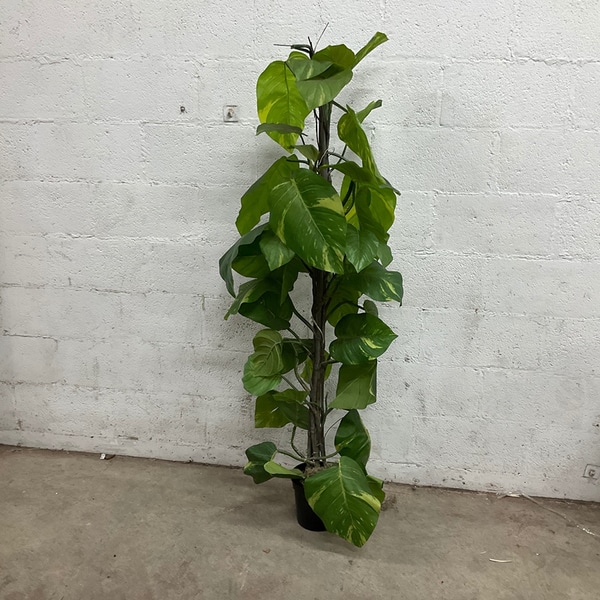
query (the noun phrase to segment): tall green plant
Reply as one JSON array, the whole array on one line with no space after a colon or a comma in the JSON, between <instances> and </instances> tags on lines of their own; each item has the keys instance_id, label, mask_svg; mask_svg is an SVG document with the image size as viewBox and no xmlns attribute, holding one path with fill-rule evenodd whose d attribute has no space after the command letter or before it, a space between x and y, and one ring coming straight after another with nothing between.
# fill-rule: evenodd
<instances>
[{"instance_id":1,"label":"tall green plant","mask_svg":"<svg viewBox=\"0 0 600 600\"><path fill-rule=\"evenodd\" d=\"M375 528L384 496L382 481L368 474L366 467L370 452L370 438L358 412L376 401L376 362L397 336L379 317L375 301L402 301L402 275L386 269L391 261L388 230L393 223L397 192L378 170L363 122L382 102L378 100L357 111L336 101L337 96L352 79L355 67L388 37L378 32L357 54L342 44L316 51L312 44L292 46L287 60L271 62L257 80L258 134L265 133L286 151L243 195L236 225L241 237L220 259L220 272L234 300L225 318L238 313L266 327L257 333L253 341L254 350L244 368L243 385L255 398L255 427L278 428L291 425L291 447L285 450L268 441L249 447L245 471L258 484L273 477L303 478L306 498L328 530L361 547ZM300 277L310 278L313 299L309 314L302 314L293 299L294 286ZM333 365L339 365L335 395L329 399L324 389ZM337 154L331 149L329 136L336 116L337 135L345 147ZM306 465L305 471L284 466L274 460L279 453ZM329 448L325 424L330 416L338 429ZM297 430L306 430L306 448L298 448ZM233 270L248 279L235 290Z\"/></svg>"}]
</instances>

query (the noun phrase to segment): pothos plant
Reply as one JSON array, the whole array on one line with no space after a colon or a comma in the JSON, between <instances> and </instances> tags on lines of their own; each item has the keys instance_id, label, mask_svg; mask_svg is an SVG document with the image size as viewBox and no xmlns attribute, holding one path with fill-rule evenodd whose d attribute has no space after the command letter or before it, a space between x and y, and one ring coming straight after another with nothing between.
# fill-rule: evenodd
<instances>
[{"instance_id":1,"label":"pothos plant","mask_svg":"<svg viewBox=\"0 0 600 600\"><path fill-rule=\"evenodd\" d=\"M402 301L402 275L386 269L392 259L388 241L398 193L379 172L362 122L382 103L378 100L357 111L335 100L351 81L355 67L388 37L378 32L357 54L344 45L333 45L317 51L312 43L293 45L287 60L273 61L257 80L258 134L265 133L286 151L243 195L236 225L241 237L220 260L220 273L234 300L225 318L238 313L266 327L254 335L254 350L244 366L243 385L255 397L255 426L261 428L291 427L290 447L284 450L268 440L248 448L245 471L257 484L275 477L303 479L306 500L328 529L360 547L366 542L376 525L384 495L381 480L366 473L371 438L358 412L376 401L376 362L397 336L379 317L375 301ZM310 309L301 312L307 292L292 294L299 278L309 278L311 287ZM335 153L330 144L332 127L336 121L341 150ZM303 468L291 468L276 461L277 454L293 458ZM326 395L326 381L332 372L338 376L334 394ZM232 270L248 279L235 290ZM333 441L328 437L328 420L337 426ZM298 430L305 430L306 445L300 448Z\"/></svg>"}]
</instances>

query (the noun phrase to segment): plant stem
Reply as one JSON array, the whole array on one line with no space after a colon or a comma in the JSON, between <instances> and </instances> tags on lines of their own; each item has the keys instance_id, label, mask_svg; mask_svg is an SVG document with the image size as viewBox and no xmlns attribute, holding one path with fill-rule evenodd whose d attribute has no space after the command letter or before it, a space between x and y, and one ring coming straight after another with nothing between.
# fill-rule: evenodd
<instances>
[{"instance_id":1,"label":"plant stem","mask_svg":"<svg viewBox=\"0 0 600 600\"><path fill-rule=\"evenodd\" d=\"M313 350L312 354L313 368L310 389L307 459L324 465L324 459L326 455L325 434L324 428L327 411L326 399L324 391L326 360L326 328L327 288L330 281L330 273L317 269L311 269L310 274L312 282L312 306L311 310L313 341ZM331 183L331 169L327 166L330 138L331 102L318 108L316 119L319 157L315 165L318 174L327 181Z\"/></svg>"}]
</instances>

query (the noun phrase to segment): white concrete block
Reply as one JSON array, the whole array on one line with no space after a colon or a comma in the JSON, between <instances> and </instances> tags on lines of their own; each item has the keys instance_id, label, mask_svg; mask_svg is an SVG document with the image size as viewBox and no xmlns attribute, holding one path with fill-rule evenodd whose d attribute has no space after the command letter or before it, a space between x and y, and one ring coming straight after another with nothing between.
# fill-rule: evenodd
<instances>
[{"instance_id":1,"label":"white concrete block","mask_svg":"<svg viewBox=\"0 0 600 600\"><path fill-rule=\"evenodd\" d=\"M154 394L129 390L96 389L64 385L40 386L21 384L16 387L17 413L21 419L23 429L33 432L45 432L50 430L63 435L87 435L92 438L108 438L124 443L154 441L155 444L177 438L182 445L204 446L206 442L206 426L201 417L210 408L208 399L197 396ZM154 414L149 418L149 409L154 409Z\"/></svg>"},{"instance_id":2,"label":"white concrete block","mask_svg":"<svg viewBox=\"0 0 600 600\"><path fill-rule=\"evenodd\" d=\"M553 241L558 196L533 194L494 194L456 195L438 194L435 203L435 217L433 229L434 248L438 250L469 254L478 253L489 255L501 254L506 255L548 256L556 252L556 246Z\"/></svg>"},{"instance_id":3,"label":"white concrete block","mask_svg":"<svg viewBox=\"0 0 600 600\"><path fill-rule=\"evenodd\" d=\"M134 60L128 59L102 59L86 60L81 64L85 83L85 114L92 119L151 121L185 121L202 116L198 111L198 68L194 61L186 59L143 58Z\"/></svg>"},{"instance_id":4,"label":"white concrete block","mask_svg":"<svg viewBox=\"0 0 600 600\"><path fill-rule=\"evenodd\" d=\"M600 371L600 365L598 361L600 354L600 320L594 319L554 319L548 323L543 349L542 367L546 370L572 377L580 377L584 375L598 375Z\"/></svg>"},{"instance_id":5,"label":"white concrete block","mask_svg":"<svg viewBox=\"0 0 600 600\"><path fill-rule=\"evenodd\" d=\"M438 91L440 87L442 70L440 62L404 60L389 60L387 56L388 44L385 44L373 52L374 59L359 65L352 81L344 92L344 104L349 104L357 110L361 109L374 99L382 99L383 105L369 115L367 124L371 124L376 128L385 130L390 124L408 126L432 126L438 124Z\"/></svg>"},{"instance_id":6,"label":"white concrete block","mask_svg":"<svg viewBox=\"0 0 600 600\"><path fill-rule=\"evenodd\" d=\"M130 2L123 0L107 3L100 0L90 0L83 3L76 0L71 0L50 4L28 1L9 0L0 6L0 56L14 57L23 55L27 57L45 55L56 56L126 52L127 53L139 52L139 26Z\"/></svg>"},{"instance_id":7,"label":"white concrete block","mask_svg":"<svg viewBox=\"0 0 600 600\"><path fill-rule=\"evenodd\" d=\"M222 246L217 247L194 241L173 241L120 238L96 239L92 238L51 237L21 236L13 235L8 238L0 236L0 245L4 241L5 270L4 283L27 287L36 286L73 287L98 290L142 292L157 291L189 294L218 293L214 286L221 285L217 266L219 256L227 249Z\"/></svg>"},{"instance_id":8,"label":"white concrete block","mask_svg":"<svg viewBox=\"0 0 600 600\"><path fill-rule=\"evenodd\" d=\"M2 443L2 432L7 431L12 431L18 429L18 425L15 408L14 386L8 383L0 382L0 443Z\"/></svg>"},{"instance_id":9,"label":"white concrete block","mask_svg":"<svg viewBox=\"0 0 600 600\"><path fill-rule=\"evenodd\" d=\"M423 330L421 336L421 351L419 362L441 366L456 366L491 367L534 370L542 368L545 338L548 321L542 318L536 319L527 316L483 314L479 311L459 312L452 311L442 312L424 311L423 316Z\"/></svg>"},{"instance_id":10,"label":"white concrete block","mask_svg":"<svg viewBox=\"0 0 600 600\"><path fill-rule=\"evenodd\" d=\"M121 294L96 292L68 289L7 287L2 290L2 321L4 331L10 335L23 336L89 339L103 339L122 335L124 323L123 314L123 299Z\"/></svg>"},{"instance_id":11,"label":"white concrete block","mask_svg":"<svg viewBox=\"0 0 600 600\"><path fill-rule=\"evenodd\" d=\"M444 68L444 77L441 118L441 125L448 126L485 128L506 127L564 127L570 125L569 96L576 70L573 65L534 63L478 63L450 64Z\"/></svg>"},{"instance_id":12,"label":"white concrete block","mask_svg":"<svg viewBox=\"0 0 600 600\"><path fill-rule=\"evenodd\" d=\"M458 131L451 131L444 129L402 129L391 127L375 133L373 146L381 173L401 190L421 191L476 192L488 191L492 183L493 149L493 134L488 132Z\"/></svg>"},{"instance_id":13,"label":"white concrete block","mask_svg":"<svg viewBox=\"0 0 600 600\"><path fill-rule=\"evenodd\" d=\"M145 174L150 181L162 183L182 183L207 186L251 185L256 177L254 147L254 134L251 128L238 124L224 123L213 127L182 125L143 125L144 138Z\"/></svg>"},{"instance_id":14,"label":"white concrete block","mask_svg":"<svg viewBox=\"0 0 600 600\"><path fill-rule=\"evenodd\" d=\"M253 3L243 4L224 3L218 4L204 0L185 0L169 6L158 0L135 0L132 8L139 35L138 51L145 55L156 56L186 55L201 58L233 58L251 55L254 51L255 31Z\"/></svg>"},{"instance_id":15,"label":"white concrete block","mask_svg":"<svg viewBox=\"0 0 600 600\"><path fill-rule=\"evenodd\" d=\"M407 3L388 2L385 7L383 31L387 31L391 42L385 47L385 51L400 56L471 58L508 58L513 4L508 0L489 3L476 0L449 3L442 0L433 2L418 1Z\"/></svg>"},{"instance_id":16,"label":"white concrete block","mask_svg":"<svg viewBox=\"0 0 600 600\"><path fill-rule=\"evenodd\" d=\"M482 387L483 391L480 411L483 418L492 421L503 419L520 423L527 423L533 427L541 429L552 427L561 427L567 430L583 430L589 417L588 400L585 391L586 381L578 379L538 372L510 370L484 369Z\"/></svg>"},{"instance_id":17,"label":"white concrete block","mask_svg":"<svg viewBox=\"0 0 600 600\"><path fill-rule=\"evenodd\" d=\"M397 268L402 273L405 290L403 304L407 307L435 309L477 309L481 307L484 300L482 293L481 278L487 259L478 257L427 255L416 255L405 253L398 253Z\"/></svg>"},{"instance_id":18,"label":"white concrete block","mask_svg":"<svg viewBox=\"0 0 600 600\"><path fill-rule=\"evenodd\" d=\"M202 317L204 310L205 299L202 295L184 294L177 294L158 292L152 292L145 294L122 294L121 304L122 312L120 317L122 330L118 333L146 341L200 344L203 339L203 328L204 322Z\"/></svg>"},{"instance_id":19,"label":"white concrete block","mask_svg":"<svg viewBox=\"0 0 600 600\"><path fill-rule=\"evenodd\" d=\"M550 130L528 131L506 130L501 132L498 153L498 186L501 191L543 193L596 193L599 189L597 167L600 162L600 133L588 131L554 131Z\"/></svg>"},{"instance_id":20,"label":"white concrete block","mask_svg":"<svg viewBox=\"0 0 600 600\"><path fill-rule=\"evenodd\" d=\"M585 259L600 259L600 245L598 241L598 233L600 229L600 203L593 197L568 197L557 205L556 229L555 234L556 244L561 255L569 257L579 257Z\"/></svg>"},{"instance_id":21,"label":"white concrete block","mask_svg":"<svg viewBox=\"0 0 600 600\"><path fill-rule=\"evenodd\" d=\"M533 436L533 427L525 423L480 420L457 417L415 417L413 422L414 444L408 460L415 462L436 465L442 461L450 469L463 469L467 472L480 469L502 469L503 472L515 475L521 470Z\"/></svg>"},{"instance_id":22,"label":"white concrete block","mask_svg":"<svg viewBox=\"0 0 600 600\"><path fill-rule=\"evenodd\" d=\"M108 236L176 238L180 236L200 235L211 228L217 229L224 226L218 223L214 203L220 207L222 221L234 222L236 214L233 205L242 190L201 189L191 186L154 185L143 183L109 183L11 181L0 185L0 208L3 216L0 229L6 232L33 234L69 234L85 236ZM230 201L231 211L224 210L224 200Z\"/></svg>"},{"instance_id":23,"label":"white concrete block","mask_svg":"<svg viewBox=\"0 0 600 600\"><path fill-rule=\"evenodd\" d=\"M435 197L432 193L408 192L403 192L397 199L396 214L395 222L390 230L390 239L389 243L394 257L394 261L388 268L395 269L404 252L421 252L432 248L432 224L435 218Z\"/></svg>"},{"instance_id":24,"label":"white concrete block","mask_svg":"<svg viewBox=\"0 0 600 600\"><path fill-rule=\"evenodd\" d=\"M596 264L555 260L494 259L486 262L482 276L483 304L485 310L499 313L503 312L527 315L542 315L577 318L600 318L600 265Z\"/></svg>"},{"instance_id":25,"label":"white concrete block","mask_svg":"<svg viewBox=\"0 0 600 600\"><path fill-rule=\"evenodd\" d=\"M0 158L6 166L4 173L4 179L55 179L100 180L117 181L138 179L141 172L141 135L138 125L123 124L73 123L55 123L15 124L2 123L0 129L4 139L0 139Z\"/></svg>"},{"instance_id":26,"label":"white concrete block","mask_svg":"<svg viewBox=\"0 0 600 600\"><path fill-rule=\"evenodd\" d=\"M517 5L516 16L516 26L511 39L511 45L516 55L538 59L571 59L576 60L599 59L597 36L600 28L600 15L595 2L586 2L566 3L558 1L549 3L542 0L523 0Z\"/></svg>"},{"instance_id":27,"label":"white concrete block","mask_svg":"<svg viewBox=\"0 0 600 600\"><path fill-rule=\"evenodd\" d=\"M574 123L577 127L585 129L598 129L600 126L600 64L596 63L586 63L578 66L571 90L570 97L570 103Z\"/></svg>"},{"instance_id":28,"label":"white concrete block","mask_svg":"<svg viewBox=\"0 0 600 600\"><path fill-rule=\"evenodd\" d=\"M0 71L0 89L5 90L0 96L0 118L13 119L37 119L74 118L82 113L84 105L83 90L83 73L80 65L70 60L46 63L35 60L22 60L15 62L3 62Z\"/></svg>"},{"instance_id":29,"label":"white concrete block","mask_svg":"<svg viewBox=\"0 0 600 600\"><path fill-rule=\"evenodd\" d=\"M391 362L382 359L378 366L378 394L377 409L382 415L397 414L402 416L402 420L411 420L413 415L426 416L457 416L466 418L478 416L482 393L482 375L480 371L471 367L449 368L403 361Z\"/></svg>"},{"instance_id":30,"label":"white concrete block","mask_svg":"<svg viewBox=\"0 0 600 600\"><path fill-rule=\"evenodd\" d=\"M51 383L57 381L60 376L60 367L57 362L58 342L54 339L49 338L12 336L2 335L0 339L0 381L7 382Z\"/></svg>"}]
</instances>

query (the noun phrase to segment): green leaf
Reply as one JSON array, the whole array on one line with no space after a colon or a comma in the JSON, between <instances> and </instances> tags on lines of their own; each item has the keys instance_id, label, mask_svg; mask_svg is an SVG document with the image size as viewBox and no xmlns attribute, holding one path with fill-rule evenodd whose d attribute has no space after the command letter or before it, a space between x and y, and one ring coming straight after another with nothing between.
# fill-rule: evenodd
<instances>
[{"instance_id":1,"label":"green leaf","mask_svg":"<svg viewBox=\"0 0 600 600\"><path fill-rule=\"evenodd\" d=\"M288 59L288 64L295 76L297 89L304 99L309 109L313 110L333 100L351 80L353 75L351 69L327 59L319 60L316 55L312 59L296 57ZM343 53L337 52L340 58Z\"/></svg>"},{"instance_id":2,"label":"green leaf","mask_svg":"<svg viewBox=\"0 0 600 600\"><path fill-rule=\"evenodd\" d=\"M360 111L357 112L356 115L359 122L362 123L374 109L380 108L382 105L382 100L378 100L370 102L369 105Z\"/></svg>"},{"instance_id":3,"label":"green leaf","mask_svg":"<svg viewBox=\"0 0 600 600\"><path fill-rule=\"evenodd\" d=\"M310 505L323 522L328 531L335 533L358 547L364 546L376 526L381 507L380 502L373 493L361 466L349 457L341 456L339 464L311 475L304 481L305 495Z\"/></svg>"},{"instance_id":4,"label":"green leaf","mask_svg":"<svg viewBox=\"0 0 600 600\"><path fill-rule=\"evenodd\" d=\"M364 363L382 355L397 336L386 324L377 317L367 313L346 315L338 322L335 328L336 339L330 344L330 353L333 358L345 364L355 365Z\"/></svg>"},{"instance_id":5,"label":"green leaf","mask_svg":"<svg viewBox=\"0 0 600 600\"><path fill-rule=\"evenodd\" d=\"M360 230L367 229L372 230L381 242L387 242L389 237L387 233L394 221L396 204L396 196L393 190L389 188L378 188L357 184L354 199L355 200L354 209L358 226ZM353 224L352 215L348 214L348 221Z\"/></svg>"},{"instance_id":6,"label":"green leaf","mask_svg":"<svg viewBox=\"0 0 600 600\"><path fill-rule=\"evenodd\" d=\"M341 456L345 456L351 458L365 469L370 455L371 446L371 442L369 434L363 423L357 410L350 410L340 422L335 438L335 447Z\"/></svg>"},{"instance_id":7,"label":"green leaf","mask_svg":"<svg viewBox=\"0 0 600 600\"><path fill-rule=\"evenodd\" d=\"M390 247L386 243L380 242L378 253L378 257L382 265L386 267L391 263L393 259Z\"/></svg>"},{"instance_id":8,"label":"green leaf","mask_svg":"<svg viewBox=\"0 0 600 600\"><path fill-rule=\"evenodd\" d=\"M348 410L355 409L363 409L370 404L376 402L376 376L377 360L371 360L361 364L356 365L348 364L344 364L340 367L337 387L336 396L330 404L330 408L344 409Z\"/></svg>"},{"instance_id":9,"label":"green leaf","mask_svg":"<svg viewBox=\"0 0 600 600\"><path fill-rule=\"evenodd\" d=\"M331 165L331 168L340 172L348 176L353 181L357 183L361 183L375 186L379 185L377 177L372 173L366 169L360 166L354 161L347 160Z\"/></svg>"},{"instance_id":10,"label":"green leaf","mask_svg":"<svg viewBox=\"0 0 600 600\"><path fill-rule=\"evenodd\" d=\"M283 134L294 134L298 135L302 133L303 129L299 127L293 125L289 125L284 123L261 123L256 130L256 135L263 133L277 132Z\"/></svg>"},{"instance_id":11,"label":"green leaf","mask_svg":"<svg viewBox=\"0 0 600 600\"><path fill-rule=\"evenodd\" d=\"M357 64L364 59L367 55L384 42L388 41L388 37L384 33L378 32L367 42L367 44L356 53L356 59L355 64Z\"/></svg>"},{"instance_id":12,"label":"green leaf","mask_svg":"<svg viewBox=\"0 0 600 600\"><path fill-rule=\"evenodd\" d=\"M358 301L361 295L360 291L344 283L341 277L339 282L335 287L329 305L329 310L327 315L327 319L330 324L334 326L338 323L341 318L349 314L354 314L358 312Z\"/></svg>"},{"instance_id":13,"label":"green leaf","mask_svg":"<svg viewBox=\"0 0 600 600\"><path fill-rule=\"evenodd\" d=\"M270 270L273 271L290 262L294 256L294 252L284 245L278 237L271 231L265 231L261 237L259 242L261 250Z\"/></svg>"},{"instance_id":14,"label":"green leaf","mask_svg":"<svg viewBox=\"0 0 600 600\"><path fill-rule=\"evenodd\" d=\"M245 453L249 461L244 468L244 473L252 477L256 484L264 482L272 478L272 475L265 471L264 466L268 462L274 457L277 452L276 446L271 442L263 442L247 449Z\"/></svg>"},{"instance_id":15,"label":"green leaf","mask_svg":"<svg viewBox=\"0 0 600 600\"><path fill-rule=\"evenodd\" d=\"M306 158L310 161L314 162L318 160L319 156L319 152L317 148L313 145L297 145L295 148Z\"/></svg>"},{"instance_id":16,"label":"green leaf","mask_svg":"<svg viewBox=\"0 0 600 600\"><path fill-rule=\"evenodd\" d=\"M403 292L403 283L401 273L387 270L381 265L377 261L373 261L370 265L363 269L359 273L343 275L343 279L346 284L359 290L364 294L377 301L393 301L402 302Z\"/></svg>"},{"instance_id":17,"label":"green leaf","mask_svg":"<svg viewBox=\"0 0 600 600\"><path fill-rule=\"evenodd\" d=\"M295 339L287 338L283 340L283 354L284 368L283 373L286 373L305 362L309 353L308 349L312 341L313 340L307 340L299 341Z\"/></svg>"},{"instance_id":18,"label":"green leaf","mask_svg":"<svg viewBox=\"0 0 600 600\"><path fill-rule=\"evenodd\" d=\"M290 160L286 157L281 157L271 165L267 171L248 189L241 199L241 207L236 222L236 226L240 234L246 234L258 223L262 215L266 214L269 210L268 197L272 188L282 181L287 180L293 171L298 169L298 162L295 160Z\"/></svg>"},{"instance_id":19,"label":"green leaf","mask_svg":"<svg viewBox=\"0 0 600 600\"><path fill-rule=\"evenodd\" d=\"M372 493L380 502L382 505L385 498L385 493L383 490L384 481L374 476L367 475L367 480Z\"/></svg>"},{"instance_id":20,"label":"green leaf","mask_svg":"<svg viewBox=\"0 0 600 600\"><path fill-rule=\"evenodd\" d=\"M267 329L257 332L253 340L254 352L251 356L253 357L253 367L256 373L262 376L267 376L280 373L283 367L282 350L282 346L283 338L278 331Z\"/></svg>"},{"instance_id":21,"label":"green leaf","mask_svg":"<svg viewBox=\"0 0 600 600\"><path fill-rule=\"evenodd\" d=\"M266 292L257 301L240 304L238 313L250 319L267 327L278 330L288 329L290 325L290 319L293 312L293 305L287 293L281 299L281 294Z\"/></svg>"},{"instance_id":22,"label":"green leaf","mask_svg":"<svg viewBox=\"0 0 600 600\"><path fill-rule=\"evenodd\" d=\"M327 62L334 63L344 69L352 69L356 63L356 56L353 51L346 46L342 44L340 45L329 46L317 52L313 56L313 60L321 62Z\"/></svg>"},{"instance_id":23,"label":"green leaf","mask_svg":"<svg viewBox=\"0 0 600 600\"><path fill-rule=\"evenodd\" d=\"M363 310L367 313L371 314L375 316L378 316L378 309L376 304L370 300L365 300L363 303Z\"/></svg>"},{"instance_id":24,"label":"green leaf","mask_svg":"<svg viewBox=\"0 0 600 600\"><path fill-rule=\"evenodd\" d=\"M276 186L272 191L269 198L271 212L270 217L271 227L284 244L297 254L308 265L330 272L339 273L343 272L343 258L346 236L346 222L341 201L335 189L323 178L309 170L301 169L291 175L288 180Z\"/></svg>"},{"instance_id":25,"label":"green leaf","mask_svg":"<svg viewBox=\"0 0 600 600\"><path fill-rule=\"evenodd\" d=\"M262 330L257 333L253 341L254 353L249 356L244 368L243 384L247 391L258 396L262 395L276 387L281 381L281 373L284 366L282 352L282 338L278 331L270 330Z\"/></svg>"},{"instance_id":26,"label":"green leaf","mask_svg":"<svg viewBox=\"0 0 600 600\"><path fill-rule=\"evenodd\" d=\"M308 408L303 404L306 399L307 393L303 391L289 389L281 392L275 392L272 400L278 404L282 413L287 417L289 422L295 425L301 429L307 430L309 425L309 413Z\"/></svg>"},{"instance_id":27,"label":"green leaf","mask_svg":"<svg viewBox=\"0 0 600 600\"><path fill-rule=\"evenodd\" d=\"M379 248L379 241L376 235L367 229L365 230L358 230L350 224L347 228L347 240L346 251L347 259L359 273L376 258Z\"/></svg>"},{"instance_id":28,"label":"green leaf","mask_svg":"<svg viewBox=\"0 0 600 600\"><path fill-rule=\"evenodd\" d=\"M340 119L338 123L338 134L340 138L355 154L361 158L364 168L370 172L375 176L379 176L379 172L376 165L368 139L355 112L352 108L347 107L347 111Z\"/></svg>"},{"instance_id":29,"label":"green leaf","mask_svg":"<svg viewBox=\"0 0 600 600\"><path fill-rule=\"evenodd\" d=\"M242 284L234 301L225 316L226 321L230 316L239 312L240 308L243 304L255 302L268 292L276 292L277 290L275 284L267 279L255 279L257 280L248 281Z\"/></svg>"},{"instance_id":30,"label":"green leaf","mask_svg":"<svg viewBox=\"0 0 600 600\"><path fill-rule=\"evenodd\" d=\"M290 419L280 410L280 403L273 400L273 392L269 392L256 398L255 407L255 428L280 428L290 423Z\"/></svg>"},{"instance_id":31,"label":"green leaf","mask_svg":"<svg viewBox=\"0 0 600 600\"><path fill-rule=\"evenodd\" d=\"M296 78L284 61L273 61L259 77L257 83L257 106L260 123L272 123L285 124L297 127L302 130L304 126L304 121L310 110L296 87ZM282 133L275 131L269 131L268 135L285 149L291 151L298 138L298 133Z\"/></svg>"},{"instance_id":32,"label":"green leaf","mask_svg":"<svg viewBox=\"0 0 600 600\"><path fill-rule=\"evenodd\" d=\"M281 383L282 378L280 374L275 374L268 376L262 376L257 373L253 363L252 355L248 359L245 365L242 381L245 390L254 395L261 396L274 389Z\"/></svg>"},{"instance_id":33,"label":"green leaf","mask_svg":"<svg viewBox=\"0 0 600 600\"><path fill-rule=\"evenodd\" d=\"M265 471L274 477L282 478L295 479L303 479L304 477L303 472L297 469L290 469L283 466L271 460L265 463L264 467Z\"/></svg>"},{"instance_id":34,"label":"green leaf","mask_svg":"<svg viewBox=\"0 0 600 600\"><path fill-rule=\"evenodd\" d=\"M232 271L232 263L237 257L243 247L253 244L256 239L262 234L266 226L267 225L262 225L248 232L235 243L219 260L219 269L220 275L225 282L229 293L235 297L234 281Z\"/></svg>"}]
</instances>

